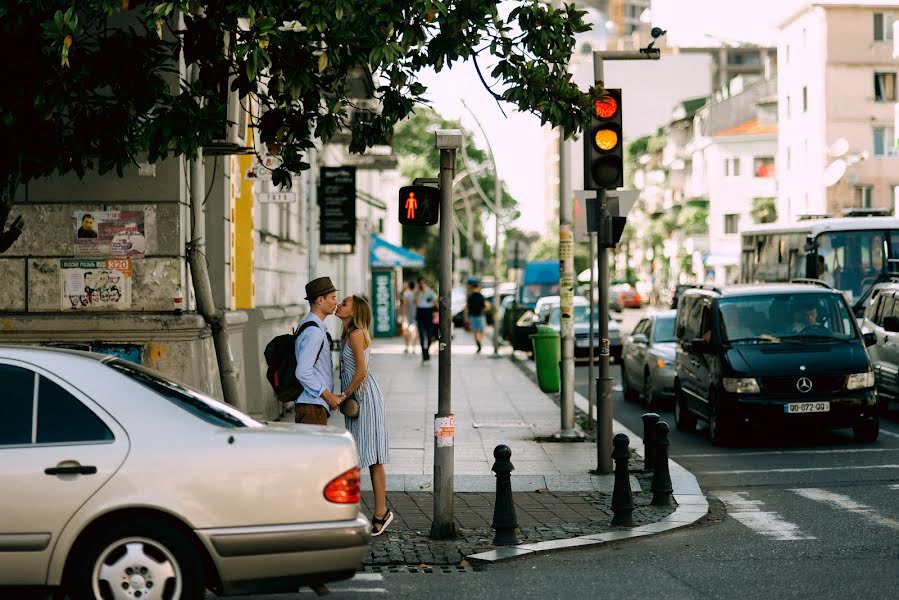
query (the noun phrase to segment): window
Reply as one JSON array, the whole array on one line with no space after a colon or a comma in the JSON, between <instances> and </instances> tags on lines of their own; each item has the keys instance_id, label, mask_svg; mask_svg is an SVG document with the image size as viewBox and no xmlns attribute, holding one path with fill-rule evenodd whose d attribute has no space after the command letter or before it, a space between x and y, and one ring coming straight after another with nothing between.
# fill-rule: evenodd
<instances>
[{"instance_id":1,"label":"window","mask_svg":"<svg viewBox=\"0 0 899 600\"><path fill-rule=\"evenodd\" d=\"M895 19L894 13L874 13L873 18L873 37L874 41L889 41L893 39L892 30L892 26Z\"/></svg>"},{"instance_id":2,"label":"window","mask_svg":"<svg viewBox=\"0 0 899 600\"><path fill-rule=\"evenodd\" d=\"M3 383L4 392L0 397L0 446L30 444L32 440L34 389L35 374L23 368L0 364L0 379Z\"/></svg>"},{"instance_id":3,"label":"window","mask_svg":"<svg viewBox=\"0 0 899 600\"><path fill-rule=\"evenodd\" d=\"M876 127L872 129L873 137L873 155L876 157L887 157L896 155L895 142L895 135L892 127Z\"/></svg>"},{"instance_id":4,"label":"window","mask_svg":"<svg viewBox=\"0 0 899 600\"><path fill-rule=\"evenodd\" d=\"M708 306L703 306L701 312L700 318L699 337L705 341L710 343L712 336L712 331L711 312Z\"/></svg>"},{"instance_id":5,"label":"window","mask_svg":"<svg viewBox=\"0 0 899 600\"><path fill-rule=\"evenodd\" d=\"M674 333L675 327L675 317L657 317L655 321L655 325L653 333L653 341L660 343L669 342L675 342L675 337Z\"/></svg>"},{"instance_id":6,"label":"window","mask_svg":"<svg viewBox=\"0 0 899 600\"><path fill-rule=\"evenodd\" d=\"M775 176L775 161L774 157L766 156L762 156L753 158L753 171L755 177L770 178Z\"/></svg>"},{"instance_id":7,"label":"window","mask_svg":"<svg viewBox=\"0 0 899 600\"><path fill-rule=\"evenodd\" d=\"M739 227L739 214L724 214L724 234L734 234L738 233Z\"/></svg>"},{"instance_id":8,"label":"window","mask_svg":"<svg viewBox=\"0 0 899 600\"><path fill-rule=\"evenodd\" d=\"M37 443L70 443L114 440L114 436L104 423L85 405L53 381L41 377L39 383L38 402Z\"/></svg>"},{"instance_id":9,"label":"window","mask_svg":"<svg viewBox=\"0 0 899 600\"><path fill-rule=\"evenodd\" d=\"M740 163L739 158L726 158L725 161L725 177L738 177L740 174Z\"/></svg>"},{"instance_id":10,"label":"window","mask_svg":"<svg viewBox=\"0 0 899 600\"><path fill-rule=\"evenodd\" d=\"M896 72L874 72L874 98L876 102L896 102Z\"/></svg>"},{"instance_id":11,"label":"window","mask_svg":"<svg viewBox=\"0 0 899 600\"><path fill-rule=\"evenodd\" d=\"M873 204L873 186L856 186L854 189L854 206L860 208L872 208Z\"/></svg>"},{"instance_id":12,"label":"window","mask_svg":"<svg viewBox=\"0 0 899 600\"><path fill-rule=\"evenodd\" d=\"M802 90L802 100L803 112L807 112L808 110L808 90L807 86L804 86Z\"/></svg>"},{"instance_id":13,"label":"window","mask_svg":"<svg viewBox=\"0 0 899 600\"><path fill-rule=\"evenodd\" d=\"M894 294L888 293L881 293L881 298L878 307L875 319L875 323L879 326L882 326L884 317L889 316L894 313L893 312L895 301Z\"/></svg>"}]
</instances>

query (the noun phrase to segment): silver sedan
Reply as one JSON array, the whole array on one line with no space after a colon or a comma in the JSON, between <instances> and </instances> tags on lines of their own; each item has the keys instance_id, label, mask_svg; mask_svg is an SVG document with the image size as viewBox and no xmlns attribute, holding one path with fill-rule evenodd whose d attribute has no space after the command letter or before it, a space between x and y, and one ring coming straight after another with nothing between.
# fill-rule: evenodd
<instances>
[{"instance_id":1,"label":"silver sedan","mask_svg":"<svg viewBox=\"0 0 899 600\"><path fill-rule=\"evenodd\" d=\"M219 594L296 591L300 585L351 578L365 555L370 538L370 522L360 514L360 477L356 449L350 434L340 429L257 421L231 407L171 381L153 371L111 356L44 348L0 346L0 586L63 587L71 599L120 598L202 599L207 588Z\"/></svg>"},{"instance_id":2,"label":"silver sedan","mask_svg":"<svg viewBox=\"0 0 899 600\"><path fill-rule=\"evenodd\" d=\"M673 388L675 376L675 345L674 326L676 311L670 310L647 314L637 325L631 334L625 338L622 353L622 384L626 398L633 399L639 396L648 408L653 408L660 399L673 397Z\"/></svg>"}]
</instances>

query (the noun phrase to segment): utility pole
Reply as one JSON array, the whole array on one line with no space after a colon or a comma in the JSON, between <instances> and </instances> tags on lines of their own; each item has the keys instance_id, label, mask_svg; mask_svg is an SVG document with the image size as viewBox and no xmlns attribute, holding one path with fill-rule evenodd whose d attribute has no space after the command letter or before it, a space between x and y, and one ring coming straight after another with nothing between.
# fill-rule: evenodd
<instances>
[{"instance_id":1,"label":"utility pole","mask_svg":"<svg viewBox=\"0 0 899 600\"><path fill-rule=\"evenodd\" d=\"M307 232L308 238L307 250L308 254L307 259L308 280L311 281L317 277L317 271L316 266L319 259L318 245L319 241L319 237L316 233L316 227L318 223L317 215L316 211L318 202L318 185L317 174L319 167L317 149L313 146L309 151L309 159L310 163L309 176L309 184L307 206Z\"/></svg>"},{"instance_id":2,"label":"utility pole","mask_svg":"<svg viewBox=\"0 0 899 600\"><path fill-rule=\"evenodd\" d=\"M438 410L434 423L434 446L433 497L434 507L430 538L435 539L450 539L455 537L455 527L453 510L454 474L454 417L451 404L451 303L453 240L453 184L455 176L456 151L462 147L463 137L460 130L437 130L436 135L436 147L440 152L440 214L439 219L440 249L439 300Z\"/></svg>"}]
</instances>

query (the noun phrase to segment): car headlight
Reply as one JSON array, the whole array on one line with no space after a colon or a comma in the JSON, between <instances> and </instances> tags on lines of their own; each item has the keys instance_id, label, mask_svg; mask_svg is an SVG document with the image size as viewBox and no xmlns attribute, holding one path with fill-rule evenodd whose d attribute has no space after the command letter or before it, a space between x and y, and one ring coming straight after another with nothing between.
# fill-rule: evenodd
<instances>
[{"instance_id":1,"label":"car headlight","mask_svg":"<svg viewBox=\"0 0 899 600\"><path fill-rule=\"evenodd\" d=\"M869 371L865 372L852 374L847 377L846 388L849 390L862 389L872 387L875 385L875 379L873 371Z\"/></svg>"},{"instance_id":2,"label":"car headlight","mask_svg":"<svg viewBox=\"0 0 899 600\"><path fill-rule=\"evenodd\" d=\"M760 389L757 380L754 378L723 378L723 385L726 391L730 393L744 394L745 393L759 393Z\"/></svg>"}]
</instances>

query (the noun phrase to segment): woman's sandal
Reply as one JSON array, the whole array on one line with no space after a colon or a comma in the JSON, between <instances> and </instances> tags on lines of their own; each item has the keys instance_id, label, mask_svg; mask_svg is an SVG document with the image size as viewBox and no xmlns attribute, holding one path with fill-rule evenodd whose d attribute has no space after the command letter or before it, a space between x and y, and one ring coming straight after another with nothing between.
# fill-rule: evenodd
<instances>
[{"instance_id":1,"label":"woman's sandal","mask_svg":"<svg viewBox=\"0 0 899 600\"><path fill-rule=\"evenodd\" d=\"M393 521L394 517L393 513L388 509L382 518L372 517L372 536L376 537L382 534L388 525ZM375 530L375 526L377 526L377 530Z\"/></svg>"}]
</instances>

